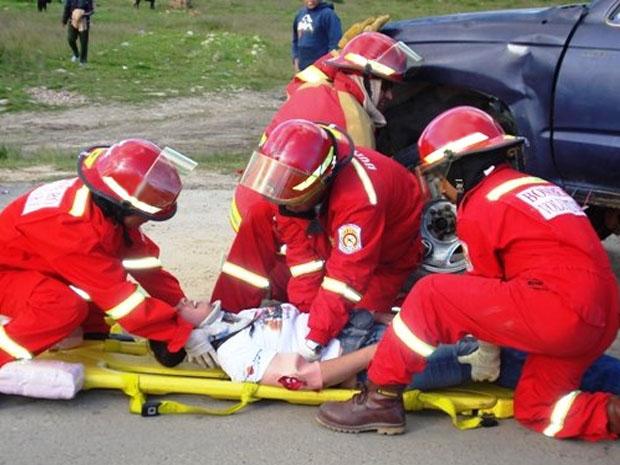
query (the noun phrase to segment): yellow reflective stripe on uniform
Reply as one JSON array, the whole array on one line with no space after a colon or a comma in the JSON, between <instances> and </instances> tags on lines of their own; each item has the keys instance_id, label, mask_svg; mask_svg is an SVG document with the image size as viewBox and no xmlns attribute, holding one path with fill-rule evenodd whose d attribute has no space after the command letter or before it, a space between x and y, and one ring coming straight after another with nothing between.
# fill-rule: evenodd
<instances>
[{"instance_id":1,"label":"yellow reflective stripe on uniform","mask_svg":"<svg viewBox=\"0 0 620 465\"><path fill-rule=\"evenodd\" d=\"M408 327L403 321L400 312L393 318L392 325L393 329L397 337L408 347L414 352L426 358L430 356L437 348L419 339Z\"/></svg>"},{"instance_id":2,"label":"yellow reflective stripe on uniform","mask_svg":"<svg viewBox=\"0 0 620 465\"><path fill-rule=\"evenodd\" d=\"M118 320L126 316L130 313L144 301L146 297L146 293L139 285L134 292L130 296L120 303L114 307L105 311L106 314L115 320Z\"/></svg>"},{"instance_id":3,"label":"yellow reflective stripe on uniform","mask_svg":"<svg viewBox=\"0 0 620 465\"><path fill-rule=\"evenodd\" d=\"M357 160L354 157L351 161L354 168L357 174L360 179L367 194L369 201L372 205L377 205L377 195L371 180L361 163Z\"/></svg>"},{"instance_id":4,"label":"yellow reflective stripe on uniform","mask_svg":"<svg viewBox=\"0 0 620 465\"><path fill-rule=\"evenodd\" d=\"M0 326L0 349L6 352L12 357L16 359L32 359L33 357L31 353L25 348L17 343L9 337L5 330L3 326Z\"/></svg>"},{"instance_id":5,"label":"yellow reflective stripe on uniform","mask_svg":"<svg viewBox=\"0 0 620 465\"><path fill-rule=\"evenodd\" d=\"M233 197L229 211L229 222L234 231L238 233L242 220L242 218L237 206L235 199Z\"/></svg>"},{"instance_id":6,"label":"yellow reflective stripe on uniform","mask_svg":"<svg viewBox=\"0 0 620 465\"><path fill-rule=\"evenodd\" d=\"M555 403L550 419L550 423L543 432L544 435L551 437L555 436L563 429L566 418L574 401L581 391L577 390L569 393L561 398Z\"/></svg>"},{"instance_id":7,"label":"yellow reflective stripe on uniform","mask_svg":"<svg viewBox=\"0 0 620 465\"><path fill-rule=\"evenodd\" d=\"M290 268L291 275L294 277L298 277L302 275L312 273L323 269L324 261L322 260L316 260L304 263L292 266Z\"/></svg>"},{"instance_id":8,"label":"yellow reflective stripe on uniform","mask_svg":"<svg viewBox=\"0 0 620 465\"><path fill-rule=\"evenodd\" d=\"M327 290L338 294L343 296L348 300L356 303L360 301L362 297L359 293L345 283L332 278L325 276L322 282L321 287Z\"/></svg>"},{"instance_id":9,"label":"yellow reflective stripe on uniform","mask_svg":"<svg viewBox=\"0 0 620 465\"><path fill-rule=\"evenodd\" d=\"M374 148L376 144L373 129L373 123L368 114L353 95L347 92L341 91L337 91L338 101L344 114L346 132L352 139L355 145L370 148Z\"/></svg>"},{"instance_id":10,"label":"yellow reflective stripe on uniform","mask_svg":"<svg viewBox=\"0 0 620 465\"><path fill-rule=\"evenodd\" d=\"M89 294L85 291L72 285L69 285L69 288L75 292L75 293L81 297L86 301L90 301L92 300Z\"/></svg>"},{"instance_id":11,"label":"yellow reflective stripe on uniform","mask_svg":"<svg viewBox=\"0 0 620 465\"><path fill-rule=\"evenodd\" d=\"M324 73L317 67L312 65L297 73L295 76L297 78L304 82L313 83L324 81L329 81L328 76Z\"/></svg>"},{"instance_id":12,"label":"yellow reflective stripe on uniform","mask_svg":"<svg viewBox=\"0 0 620 465\"><path fill-rule=\"evenodd\" d=\"M259 275L227 261L223 263L222 272L236 278L249 284L253 286L261 289L265 289L269 288L269 280L265 277Z\"/></svg>"},{"instance_id":13,"label":"yellow reflective stripe on uniform","mask_svg":"<svg viewBox=\"0 0 620 465\"><path fill-rule=\"evenodd\" d=\"M84 214L89 197L90 192L87 186L83 185L80 189L77 190L71 210L70 209L69 214L75 217L80 217Z\"/></svg>"},{"instance_id":14,"label":"yellow reflective stripe on uniform","mask_svg":"<svg viewBox=\"0 0 620 465\"><path fill-rule=\"evenodd\" d=\"M503 195L517 188L527 184L544 184L549 182L545 180L537 177L531 176L527 176L510 180L503 183L491 190L486 196L487 200L492 201L496 201Z\"/></svg>"},{"instance_id":15,"label":"yellow reflective stripe on uniform","mask_svg":"<svg viewBox=\"0 0 620 465\"><path fill-rule=\"evenodd\" d=\"M123 267L128 270L136 270L156 268L161 268L162 264L158 257L143 257L145 258L133 259L128 259L122 260Z\"/></svg>"}]
</instances>

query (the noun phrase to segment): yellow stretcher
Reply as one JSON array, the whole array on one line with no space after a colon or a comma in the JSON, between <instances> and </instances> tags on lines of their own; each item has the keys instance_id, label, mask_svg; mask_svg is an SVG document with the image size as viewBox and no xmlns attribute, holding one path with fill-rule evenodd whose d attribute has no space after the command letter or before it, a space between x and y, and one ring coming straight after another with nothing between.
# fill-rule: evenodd
<instances>
[{"instance_id":1,"label":"yellow stretcher","mask_svg":"<svg viewBox=\"0 0 620 465\"><path fill-rule=\"evenodd\" d=\"M109 339L104 341L88 341L78 348L44 353L41 357L83 364L85 368L84 389L119 389L130 397L129 410L133 413L149 416L186 413L220 415L229 415L260 399L281 400L296 404L319 405L326 401L344 401L352 397L357 391L353 389L342 389L330 388L319 391L294 391L283 388L251 383L239 383L230 381L224 372L218 369L197 369L192 365L184 363L174 368L162 367L150 354L144 341L126 342ZM478 383L461 387L431 391L408 390L404 394L405 410L412 411L427 409L439 410L448 414L458 429L468 429L496 424L496 420L513 416L513 391L490 384ZM149 401L147 395L186 394L204 395L217 399L239 401L235 405L224 409L205 408L170 400Z\"/></svg>"}]
</instances>

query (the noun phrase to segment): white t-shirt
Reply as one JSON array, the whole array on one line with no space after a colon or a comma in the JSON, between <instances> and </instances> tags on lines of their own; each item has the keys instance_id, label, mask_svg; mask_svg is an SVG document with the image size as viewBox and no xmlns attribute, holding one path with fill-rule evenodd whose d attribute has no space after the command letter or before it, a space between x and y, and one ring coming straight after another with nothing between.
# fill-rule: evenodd
<instances>
[{"instance_id":1,"label":"white t-shirt","mask_svg":"<svg viewBox=\"0 0 620 465\"><path fill-rule=\"evenodd\" d=\"M276 307L267 307L245 310L237 314L241 318L253 319L258 316L252 327L248 327L231 337L220 346L217 351L218 359L222 368L233 381L239 381L260 382L268 366L276 354L289 353L296 353L308 334L308 314L300 312L297 308L290 304L284 304ZM340 342L336 339L332 339L323 351L321 360L326 360L334 358L340 355Z\"/></svg>"}]
</instances>

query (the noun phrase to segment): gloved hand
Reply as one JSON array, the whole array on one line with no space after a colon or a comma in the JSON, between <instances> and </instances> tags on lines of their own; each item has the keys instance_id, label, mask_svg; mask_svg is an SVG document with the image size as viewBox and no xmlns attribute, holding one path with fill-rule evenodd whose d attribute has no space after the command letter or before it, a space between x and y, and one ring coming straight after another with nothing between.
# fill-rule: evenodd
<instances>
[{"instance_id":1,"label":"gloved hand","mask_svg":"<svg viewBox=\"0 0 620 465\"><path fill-rule=\"evenodd\" d=\"M185 345L185 350L187 353L187 360L190 362L195 363L204 368L214 368L219 366L216 350L215 350L210 341L210 337L208 331L204 328L199 328L192 331Z\"/></svg>"},{"instance_id":2,"label":"gloved hand","mask_svg":"<svg viewBox=\"0 0 620 465\"><path fill-rule=\"evenodd\" d=\"M338 48L341 49L354 37L364 32L368 32L377 31L390 20L390 15L380 15L379 17L371 16L350 26L344 33L338 44Z\"/></svg>"},{"instance_id":3,"label":"gloved hand","mask_svg":"<svg viewBox=\"0 0 620 465\"><path fill-rule=\"evenodd\" d=\"M323 348L323 346L307 338L299 347L298 352L306 361L311 362L316 361L320 359Z\"/></svg>"},{"instance_id":4,"label":"gloved hand","mask_svg":"<svg viewBox=\"0 0 620 465\"><path fill-rule=\"evenodd\" d=\"M500 371L500 351L499 347L483 341L478 341L478 349L467 355L462 355L457 358L460 364L471 364L471 376L473 381L486 381L493 382L499 377Z\"/></svg>"},{"instance_id":5,"label":"gloved hand","mask_svg":"<svg viewBox=\"0 0 620 465\"><path fill-rule=\"evenodd\" d=\"M374 18L374 21L367 25L363 28L363 32L377 32L391 19L389 14L384 15L380 15Z\"/></svg>"}]
</instances>

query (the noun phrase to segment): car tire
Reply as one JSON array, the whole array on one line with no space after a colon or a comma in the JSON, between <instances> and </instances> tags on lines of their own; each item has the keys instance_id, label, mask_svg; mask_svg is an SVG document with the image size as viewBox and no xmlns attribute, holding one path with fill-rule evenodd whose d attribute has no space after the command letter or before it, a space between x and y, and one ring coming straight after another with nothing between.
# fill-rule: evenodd
<instances>
[{"instance_id":1,"label":"car tire","mask_svg":"<svg viewBox=\"0 0 620 465\"><path fill-rule=\"evenodd\" d=\"M456 106L467 105L479 108L489 113L499 121L507 132L514 133L516 129L508 111L501 104L486 96L465 91L460 89L419 84L405 84L395 91L394 105L385 112L387 125L377 133L377 149L382 153L389 155L408 168L413 168L419 161L417 153L417 140L428 123L440 113ZM419 272L423 274L440 273L456 273L463 272L465 268L465 259L459 242L454 232L442 231L440 224L449 220L445 210L449 202L444 199L432 199L424 208L421 231L425 250L424 258Z\"/></svg>"},{"instance_id":2,"label":"car tire","mask_svg":"<svg viewBox=\"0 0 620 465\"><path fill-rule=\"evenodd\" d=\"M606 218L607 208L599 206L591 205L587 207L585 211L594 229L601 240L605 239L613 233L606 225Z\"/></svg>"}]
</instances>

